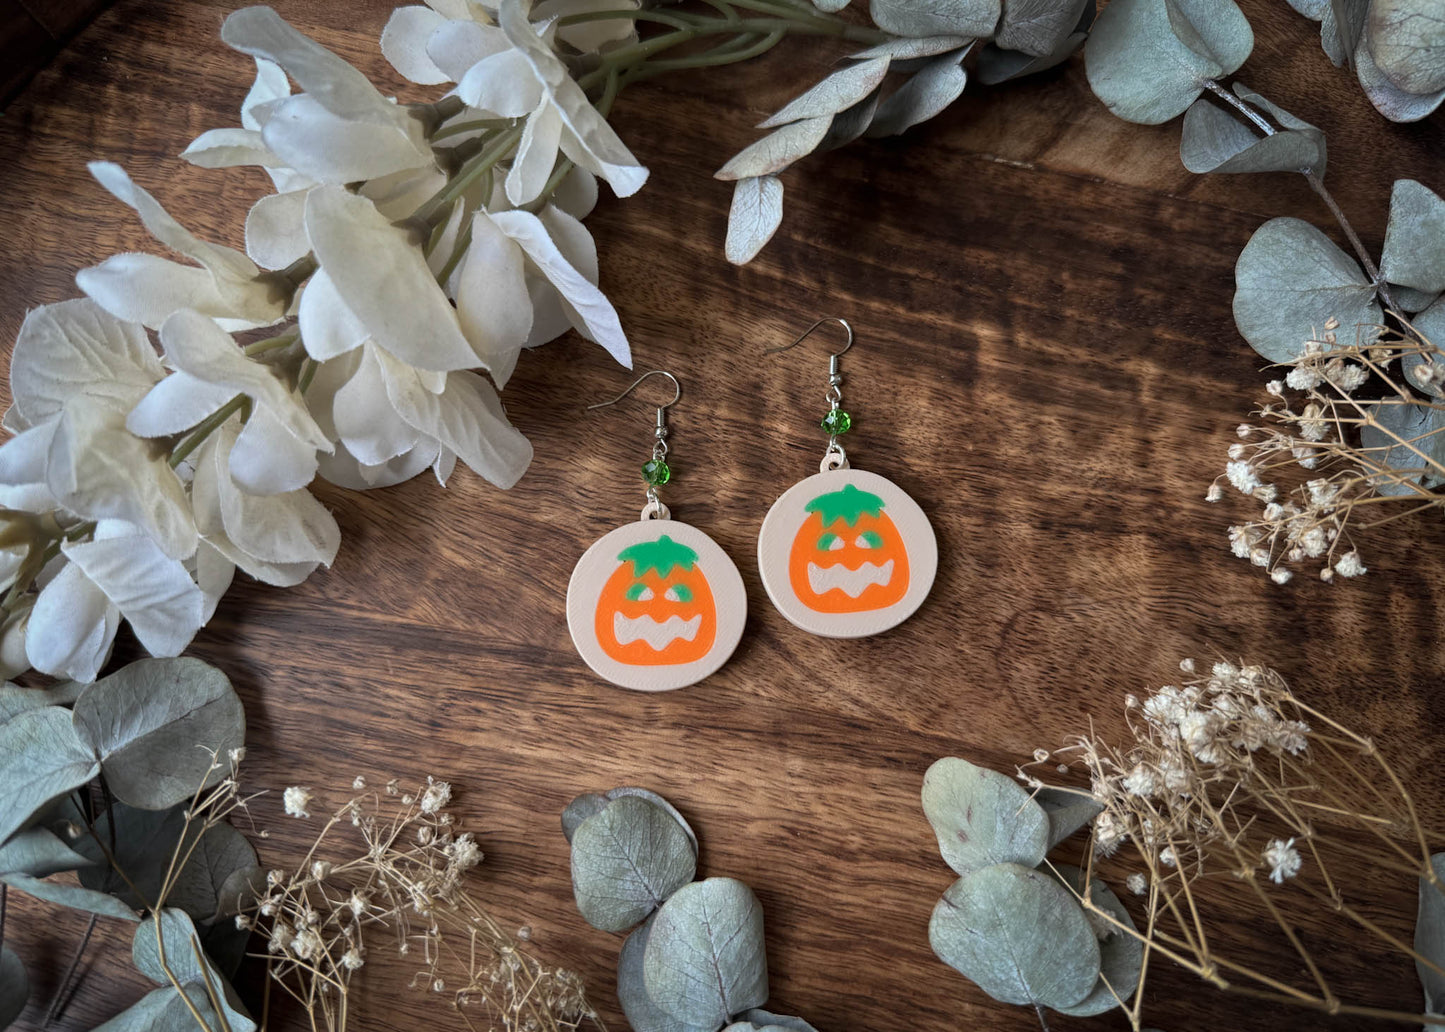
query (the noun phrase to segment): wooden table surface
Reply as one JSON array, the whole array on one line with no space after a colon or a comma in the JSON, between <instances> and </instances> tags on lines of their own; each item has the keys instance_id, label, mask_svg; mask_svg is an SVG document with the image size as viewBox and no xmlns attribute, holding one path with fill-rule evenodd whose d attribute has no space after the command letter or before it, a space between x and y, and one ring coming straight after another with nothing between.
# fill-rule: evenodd
<instances>
[{"instance_id":1,"label":"wooden table surface","mask_svg":"<svg viewBox=\"0 0 1445 1032\"><path fill-rule=\"evenodd\" d=\"M1282 589L1227 553L1223 529L1252 509L1240 496L1213 507L1202 500L1240 421L1262 397L1261 361L1236 334L1230 312L1235 256L1266 216L1295 214L1335 231L1299 176L1194 178L1177 161L1178 124L1151 129L1117 121L1090 95L1080 60L1034 82L970 93L948 113L902 139L856 144L788 172L784 228L755 264L738 270L721 258L730 188L710 173L756 134L750 126L826 71L838 48L801 40L748 67L684 74L626 92L612 120L653 177L632 200L605 199L588 222L602 254L603 284L630 332L639 368L668 367L685 382L672 422L676 477L665 493L677 517L705 529L737 560L751 607L742 645L722 672L695 688L655 697L615 689L593 678L570 647L562 601L573 562L601 533L636 516L650 413L641 403L586 416L580 410L629 382L599 348L572 337L525 356L503 399L537 451L530 473L506 493L461 470L444 492L428 478L365 495L318 487L344 531L338 562L293 591L238 582L192 650L227 669L248 706L251 788L304 784L339 802L354 775L449 778L488 855L477 883L504 924L529 926L542 956L581 971L610 1023L624 1029L611 984L620 939L590 929L575 912L558 812L576 792L632 783L664 792L702 836L702 872L743 878L765 905L774 1010L804 1015L825 1032L1038 1028L1032 1012L996 1004L932 956L925 933L930 908L951 880L917 802L923 770L950 753L1004 768L1087 727L1118 731L1123 694L1169 682L1181 657L1244 656L1274 665L1315 705L1340 712L1387 747L1435 828L1445 827L1445 769L1431 750L1445 714L1441 638L1445 527L1417 518L1365 540L1368 577L1331 586L1306 575ZM153 247L137 221L87 176L87 159L119 160L197 233L240 246L246 207L269 186L259 172L206 173L174 158L203 129L234 124L252 64L218 42L227 1L124 0L86 29L0 118L6 173L0 214L0 339L13 340L27 307L76 295L73 272L115 251ZM854 463L893 478L920 502L937 528L942 561L932 595L913 619L879 638L837 643L801 634L769 606L756 574L755 535L772 498L818 467L822 347L762 361L760 353L830 314L852 320L859 342L844 361ZM1330 183L1370 247L1379 247L1394 177L1442 188L1439 121L1393 127L1319 51L1316 27L1274 0L1245 3L1259 39L1243 80L1330 133ZM1379 1027L1241 1001L1159 965L1147 1023L1175 1032ZM1348 997L1387 1006L1419 1006L1412 966L1318 916L1301 927ZM423 97L379 57L385 1L277 0L281 13L408 100ZM90 1028L142 993L122 929L102 925L59 1028ZM412 970L376 954L362 975L357 1030L454 1028L446 1008L406 985ZM7 925L47 1002L85 921L15 899ZM1348 890L1396 934L1412 929L1415 885L1361 875ZM302 829L259 802L274 837L260 845L264 863L293 863ZM1244 911L1222 917L1219 942L1247 950L1263 926ZM1124 1027L1117 1014L1057 1029Z\"/></svg>"}]
</instances>

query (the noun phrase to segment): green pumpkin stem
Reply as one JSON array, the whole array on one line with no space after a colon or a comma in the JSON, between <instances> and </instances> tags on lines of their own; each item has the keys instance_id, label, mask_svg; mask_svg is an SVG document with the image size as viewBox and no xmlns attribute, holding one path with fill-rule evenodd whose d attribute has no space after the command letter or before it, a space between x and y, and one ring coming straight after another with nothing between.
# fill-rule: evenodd
<instances>
[{"instance_id":1,"label":"green pumpkin stem","mask_svg":"<svg viewBox=\"0 0 1445 1032\"><path fill-rule=\"evenodd\" d=\"M822 495L809 502L804 511L820 513L824 528L841 519L849 526L856 526L862 515L879 516L884 508L884 501L878 496L860 489L849 483L842 490Z\"/></svg>"},{"instance_id":2,"label":"green pumpkin stem","mask_svg":"<svg viewBox=\"0 0 1445 1032\"><path fill-rule=\"evenodd\" d=\"M692 570L698 558L697 552L687 546L676 542L667 535L662 535L658 540L631 545L618 555L619 562L632 562L635 576L640 577L649 569L655 570L659 577L667 577L675 566L687 571Z\"/></svg>"}]
</instances>

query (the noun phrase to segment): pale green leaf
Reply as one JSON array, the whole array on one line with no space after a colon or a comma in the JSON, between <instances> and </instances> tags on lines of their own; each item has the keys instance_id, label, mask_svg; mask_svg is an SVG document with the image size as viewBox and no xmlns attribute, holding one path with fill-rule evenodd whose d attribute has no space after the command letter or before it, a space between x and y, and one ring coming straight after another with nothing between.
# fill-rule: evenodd
<instances>
[{"instance_id":1,"label":"pale green leaf","mask_svg":"<svg viewBox=\"0 0 1445 1032\"><path fill-rule=\"evenodd\" d=\"M0 874L19 873L43 879L51 874L84 867L94 863L91 859L73 850L51 830L36 826L16 834L0 848Z\"/></svg>"},{"instance_id":2,"label":"pale green leaf","mask_svg":"<svg viewBox=\"0 0 1445 1032\"><path fill-rule=\"evenodd\" d=\"M605 809L580 823L572 839L571 865L574 893L579 911L590 924L604 931L620 932L640 922L694 876L697 863L692 845L682 827L668 812L646 800L633 796L613 800Z\"/></svg>"},{"instance_id":3,"label":"pale green leaf","mask_svg":"<svg viewBox=\"0 0 1445 1032\"><path fill-rule=\"evenodd\" d=\"M1186 168L1195 173L1238 173L1310 170L1321 176L1325 168L1325 146L1323 132L1270 105L1266 108L1281 121L1287 116L1296 125L1266 136L1241 116L1206 99L1194 101L1185 115L1180 147L1181 159ZM1267 103L1253 93L1256 104Z\"/></svg>"},{"instance_id":4,"label":"pale green leaf","mask_svg":"<svg viewBox=\"0 0 1445 1032\"><path fill-rule=\"evenodd\" d=\"M973 42L970 38L951 35L926 37L908 37L891 39L850 55L851 60L867 60L879 57L887 57L896 62L930 57L950 51L965 48Z\"/></svg>"},{"instance_id":5,"label":"pale green leaf","mask_svg":"<svg viewBox=\"0 0 1445 1032\"><path fill-rule=\"evenodd\" d=\"M1093 991L1079 1003L1058 1009L1065 1014L1082 1017L1103 1013L1127 1001L1138 985L1142 971L1143 945L1141 939L1120 929L1110 927L1102 918L1097 918L1096 928L1102 929L1103 936L1100 940L1101 976ZM1131 916L1116 895L1100 880L1096 878L1089 883L1089 896L1091 903L1132 930L1137 931ZM1082 896L1085 873L1076 866L1058 863L1054 871L1078 898Z\"/></svg>"},{"instance_id":6,"label":"pale green leaf","mask_svg":"<svg viewBox=\"0 0 1445 1032\"><path fill-rule=\"evenodd\" d=\"M1015 1004L1035 1004L1055 1008L1075 1006L1091 994L1100 976L1100 955L1097 940L1078 902L1067 889L1041 871L1008 862L981 868L954 883L934 908L929 929L930 944L939 958L962 973L997 1001Z\"/></svg>"},{"instance_id":7,"label":"pale green leaf","mask_svg":"<svg viewBox=\"0 0 1445 1032\"><path fill-rule=\"evenodd\" d=\"M799 1017L779 1015L762 1009L751 1009L740 1015L740 1019L760 1028L773 1028L787 1030L787 1032L819 1032L811 1024Z\"/></svg>"},{"instance_id":8,"label":"pale green leaf","mask_svg":"<svg viewBox=\"0 0 1445 1032\"><path fill-rule=\"evenodd\" d=\"M0 1029L5 1029L17 1019L25 1008L30 992L29 978L25 968L19 957L7 947L0 947Z\"/></svg>"},{"instance_id":9,"label":"pale green leaf","mask_svg":"<svg viewBox=\"0 0 1445 1032\"><path fill-rule=\"evenodd\" d=\"M1353 340L1357 328L1378 325L1381 315L1374 289L1355 261L1312 225L1295 218L1275 218L1259 228L1242 251L1236 265L1236 290L1232 308L1239 331L1257 352L1272 362L1287 362L1299 355L1306 341L1317 338L1330 318L1337 318L1344 334Z\"/></svg>"},{"instance_id":10,"label":"pale green leaf","mask_svg":"<svg viewBox=\"0 0 1445 1032\"><path fill-rule=\"evenodd\" d=\"M771 175L781 171L811 152L823 141L833 121L830 114L791 123L776 130L739 152L714 174L715 178L726 181Z\"/></svg>"},{"instance_id":11,"label":"pale green leaf","mask_svg":"<svg viewBox=\"0 0 1445 1032\"><path fill-rule=\"evenodd\" d=\"M1045 57L1037 58L1015 51L1002 50L990 44L980 50L974 73L979 82L985 85L992 85L1044 71L1055 67L1063 62L1082 46L1089 36L1086 32L1076 32L1067 37L1055 54Z\"/></svg>"},{"instance_id":12,"label":"pale green leaf","mask_svg":"<svg viewBox=\"0 0 1445 1032\"><path fill-rule=\"evenodd\" d=\"M716 1032L716 1024L691 1025L674 1018L654 1003L645 986L643 971L643 960L650 931L656 918L655 914L628 936L622 947L618 964L617 995L627 1021L633 1032Z\"/></svg>"},{"instance_id":13,"label":"pale green leaf","mask_svg":"<svg viewBox=\"0 0 1445 1032\"><path fill-rule=\"evenodd\" d=\"M1445 89L1423 94L1410 93L1399 88L1379 69L1370 53L1366 40L1361 40L1354 52L1354 62L1358 79L1367 96L1376 109L1389 120L1402 123L1422 120L1434 112L1445 99Z\"/></svg>"},{"instance_id":14,"label":"pale green leaf","mask_svg":"<svg viewBox=\"0 0 1445 1032\"><path fill-rule=\"evenodd\" d=\"M775 233L780 224L783 212L783 184L778 177L769 175L737 179L730 208L725 246L725 255L728 261L737 265L745 264L758 254Z\"/></svg>"},{"instance_id":15,"label":"pale green leaf","mask_svg":"<svg viewBox=\"0 0 1445 1032\"><path fill-rule=\"evenodd\" d=\"M1440 295L1436 293L1418 290L1413 288L1397 284L1390 284L1392 298L1398 307L1408 313L1414 313L1421 312L1430 307Z\"/></svg>"},{"instance_id":16,"label":"pale green leaf","mask_svg":"<svg viewBox=\"0 0 1445 1032\"><path fill-rule=\"evenodd\" d=\"M960 875L988 865L1010 860L1032 868L1043 860L1048 847L1049 821L1043 809L1022 786L1001 773L952 757L937 760L925 774L921 793L924 812L935 832L943 859Z\"/></svg>"},{"instance_id":17,"label":"pale green leaf","mask_svg":"<svg viewBox=\"0 0 1445 1032\"><path fill-rule=\"evenodd\" d=\"M1374 407L1368 415L1375 421L1360 428L1362 456L1381 471L1370 478L1379 494L1387 496L1406 496L1420 493L1411 485L1418 484L1426 475L1435 475L1445 462L1445 410L1417 404L1388 404Z\"/></svg>"},{"instance_id":18,"label":"pale green leaf","mask_svg":"<svg viewBox=\"0 0 1445 1032\"><path fill-rule=\"evenodd\" d=\"M1419 182L1401 178L1393 183L1389 218L1379 269L1388 282L1435 294L1445 290L1445 200Z\"/></svg>"},{"instance_id":19,"label":"pale green leaf","mask_svg":"<svg viewBox=\"0 0 1445 1032\"><path fill-rule=\"evenodd\" d=\"M192 986L204 987L207 980L220 998L226 1020L232 1032L254 1032L256 1026L241 1004L229 982L206 957L200 943L200 937L189 916L178 910L166 907L159 916L159 936L157 932L157 919L154 915L139 924L133 937L132 957L137 969L157 984L169 984L172 977L189 991Z\"/></svg>"},{"instance_id":20,"label":"pale green leaf","mask_svg":"<svg viewBox=\"0 0 1445 1032\"><path fill-rule=\"evenodd\" d=\"M4 842L48 802L86 783L99 772L100 765L73 728L70 711L57 705L25 711L0 726L0 784L6 787L0 794L0 842Z\"/></svg>"},{"instance_id":21,"label":"pale green leaf","mask_svg":"<svg viewBox=\"0 0 1445 1032\"><path fill-rule=\"evenodd\" d=\"M687 1024L718 1028L732 1015L763 1004L769 993L761 906L747 885L729 878L711 878L684 886L668 899L656 916L644 948L643 969L645 986L654 1003L672 1017Z\"/></svg>"},{"instance_id":22,"label":"pale green leaf","mask_svg":"<svg viewBox=\"0 0 1445 1032\"><path fill-rule=\"evenodd\" d=\"M871 138L899 134L911 127L936 116L961 96L967 82L967 73L961 65L968 49L947 53L931 60L879 104L867 132Z\"/></svg>"},{"instance_id":23,"label":"pale green leaf","mask_svg":"<svg viewBox=\"0 0 1445 1032\"><path fill-rule=\"evenodd\" d=\"M873 92L887 74L890 62L889 57L881 56L848 65L830 75L759 124L757 128L773 128L797 121L824 116L832 116L858 103Z\"/></svg>"},{"instance_id":24,"label":"pale green leaf","mask_svg":"<svg viewBox=\"0 0 1445 1032\"><path fill-rule=\"evenodd\" d=\"M1445 967L1445 852L1433 854L1430 859L1431 867L1440 882L1432 886L1424 876L1419 879L1419 902L1413 946L1416 952L1438 966ZM1416 968L1424 990L1426 1010L1433 1013L1445 1012L1445 977L1417 960Z\"/></svg>"},{"instance_id":25,"label":"pale green leaf","mask_svg":"<svg viewBox=\"0 0 1445 1032\"><path fill-rule=\"evenodd\" d=\"M92 1032L198 1032L198 1026L192 1013L175 987L167 986L152 991L131 1007L96 1028ZM202 985L187 986L186 996L205 1021L209 1032L223 1032Z\"/></svg>"},{"instance_id":26,"label":"pale green leaf","mask_svg":"<svg viewBox=\"0 0 1445 1032\"><path fill-rule=\"evenodd\" d=\"M76 731L100 758L109 787L118 800L147 809L162 809L191 798L201 787L215 784L228 774L227 753L244 744L245 721L242 705L226 676L216 668L195 658L140 659L90 686L78 699L73 712ZM219 755L219 764L212 770L213 755Z\"/></svg>"},{"instance_id":27,"label":"pale green leaf","mask_svg":"<svg viewBox=\"0 0 1445 1032\"><path fill-rule=\"evenodd\" d=\"M604 795L594 793L584 793L571 800L564 809L561 818L561 823L564 836L570 844L578 826L588 818L604 809L609 801Z\"/></svg>"},{"instance_id":28,"label":"pale green leaf","mask_svg":"<svg viewBox=\"0 0 1445 1032\"><path fill-rule=\"evenodd\" d=\"M619 786L608 791L603 798L609 801L629 796L637 797L652 803L666 812L677 822L687 836L695 856L698 851L698 838L689 823L677 808L661 795L648 789L634 786Z\"/></svg>"},{"instance_id":29,"label":"pale green leaf","mask_svg":"<svg viewBox=\"0 0 1445 1032\"><path fill-rule=\"evenodd\" d=\"M1411 324L1416 331L1438 348L1445 348L1445 304L1438 300L1411 318ZM1401 360L1404 376L1410 384L1435 397L1445 397L1445 389L1432 378L1430 383L1421 383L1415 371L1428 359L1421 354L1404 354Z\"/></svg>"},{"instance_id":30,"label":"pale green leaf","mask_svg":"<svg viewBox=\"0 0 1445 1032\"><path fill-rule=\"evenodd\" d=\"M899 36L922 37L953 35L970 38L987 37L993 34L1002 13L1000 0L870 0L870 15L879 28Z\"/></svg>"},{"instance_id":31,"label":"pale green leaf","mask_svg":"<svg viewBox=\"0 0 1445 1032\"><path fill-rule=\"evenodd\" d=\"M1345 55L1354 54L1361 43L1366 25L1367 11L1373 0L1330 0L1330 21L1338 43L1339 50Z\"/></svg>"},{"instance_id":32,"label":"pale green leaf","mask_svg":"<svg viewBox=\"0 0 1445 1032\"><path fill-rule=\"evenodd\" d=\"M992 42L999 48L1023 53L1033 57L1045 57L1056 52L1073 31L1081 16L1094 0L1004 0L1001 23Z\"/></svg>"},{"instance_id":33,"label":"pale green leaf","mask_svg":"<svg viewBox=\"0 0 1445 1032\"><path fill-rule=\"evenodd\" d=\"M1104 807L1090 795L1084 792L1045 787L1034 792L1034 799L1047 815L1049 828L1045 851L1051 850L1057 845L1088 824Z\"/></svg>"},{"instance_id":34,"label":"pale green leaf","mask_svg":"<svg viewBox=\"0 0 1445 1032\"><path fill-rule=\"evenodd\" d=\"M882 87L877 87L871 93L854 105L834 115L828 132L817 148L817 152L823 152L840 147L857 139L869 129L879 108L882 95Z\"/></svg>"},{"instance_id":35,"label":"pale green leaf","mask_svg":"<svg viewBox=\"0 0 1445 1032\"><path fill-rule=\"evenodd\" d=\"M1436 0L1374 0L1369 4L1366 37L1370 53L1377 67L1396 87L1409 93L1426 94L1445 89L1445 7Z\"/></svg>"},{"instance_id":36,"label":"pale green leaf","mask_svg":"<svg viewBox=\"0 0 1445 1032\"><path fill-rule=\"evenodd\" d=\"M79 886L18 874L0 875L0 882L42 900L104 916L130 921L137 921L139 916L114 896Z\"/></svg>"},{"instance_id":37,"label":"pale green leaf","mask_svg":"<svg viewBox=\"0 0 1445 1032\"><path fill-rule=\"evenodd\" d=\"M1253 35L1247 20L1233 0L1114 0L1098 15L1085 52L1087 77L1095 94L1117 115L1129 121L1150 124L1164 123L1185 111L1205 87L1206 82L1237 70L1253 49Z\"/></svg>"},{"instance_id":38,"label":"pale green leaf","mask_svg":"<svg viewBox=\"0 0 1445 1032\"><path fill-rule=\"evenodd\" d=\"M29 688L6 682L0 688L0 725L25 711L48 706L71 705L85 686L75 681L64 681L46 688Z\"/></svg>"}]
</instances>

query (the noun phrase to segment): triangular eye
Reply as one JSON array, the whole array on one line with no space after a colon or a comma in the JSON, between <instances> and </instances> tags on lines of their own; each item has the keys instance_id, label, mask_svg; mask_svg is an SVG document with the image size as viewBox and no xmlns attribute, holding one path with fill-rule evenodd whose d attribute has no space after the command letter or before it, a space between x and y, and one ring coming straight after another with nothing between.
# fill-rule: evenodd
<instances>
[{"instance_id":1,"label":"triangular eye","mask_svg":"<svg viewBox=\"0 0 1445 1032\"><path fill-rule=\"evenodd\" d=\"M625 597L630 601L648 601L654 598L654 594L653 590L642 582L636 582L627 589Z\"/></svg>"},{"instance_id":2,"label":"triangular eye","mask_svg":"<svg viewBox=\"0 0 1445 1032\"><path fill-rule=\"evenodd\" d=\"M693 593L686 585L680 584L676 584L669 587L663 596L670 601L681 603L690 603L693 599Z\"/></svg>"},{"instance_id":3,"label":"triangular eye","mask_svg":"<svg viewBox=\"0 0 1445 1032\"><path fill-rule=\"evenodd\" d=\"M872 549L881 548L883 544L881 536L872 531L864 531L858 535L854 543L856 547L863 549Z\"/></svg>"},{"instance_id":4,"label":"triangular eye","mask_svg":"<svg viewBox=\"0 0 1445 1032\"><path fill-rule=\"evenodd\" d=\"M845 547L845 542L838 536L830 532L825 532L820 538L817 546L819 550L837 551Z\"/></svg>"}]
</instances>

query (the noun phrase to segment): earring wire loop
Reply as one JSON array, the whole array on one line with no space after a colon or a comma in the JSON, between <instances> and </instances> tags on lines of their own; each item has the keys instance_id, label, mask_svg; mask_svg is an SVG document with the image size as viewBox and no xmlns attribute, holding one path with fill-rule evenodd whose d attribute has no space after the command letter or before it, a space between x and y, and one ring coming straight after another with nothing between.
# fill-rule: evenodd
<instances>
[{"instance_id":1,"label":"earring wire loop","mask_svg":"<svg viewBox=\"0 0 1445 1032\"><path fill-rule=\"evenodd\" d=\"M660 413L675 404L680 398L681 389L680 383L674 375L664 370L651 370L644 373L616 397L607 401L586 406L588 411L617 404L625 398L646 379L653 375L660 375L666 377L673 383L675 390L674 397L665 404L658 406Z\"/></svg>"},{"instance_id":2,"label":"earring wire loop","mask_svg":"<svg viewBox=\"0 0 1445 1032\"><path fill-rule=\"evenodd\" d=\"M844 328L847 334L847 340L843 349L830 355L830 359L835 361L850 349L854 342L854 335L850 324L845 320L839 317L825 317L816 321L791 343L780 347L764 350L763 355L775 354L786 351L798 345L825 323L836 322Z\"/></svg>"}]
</instances>

